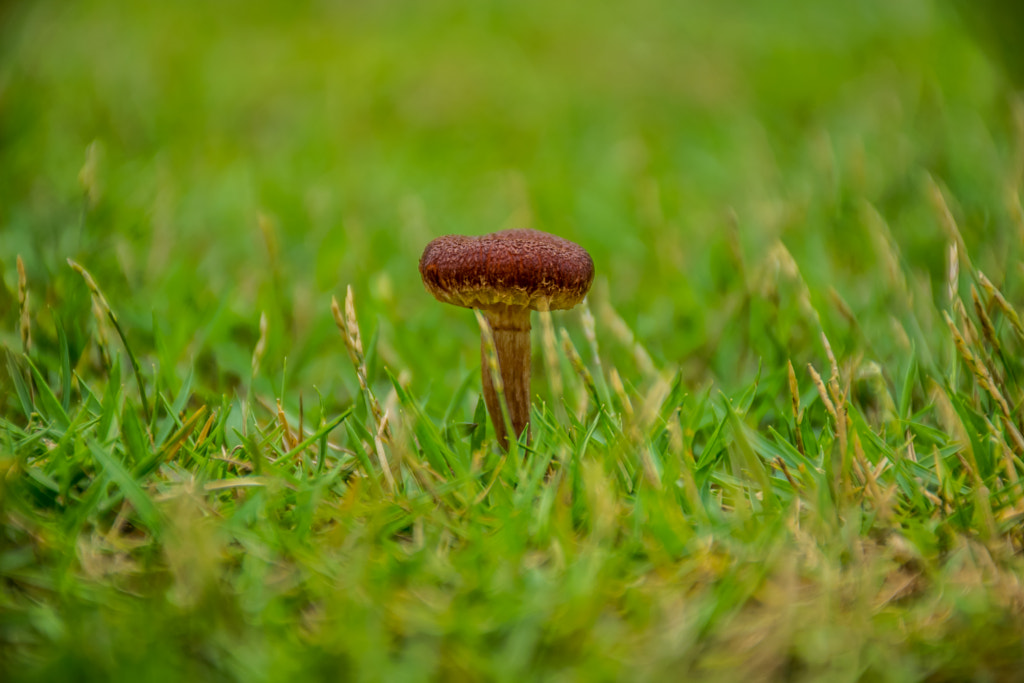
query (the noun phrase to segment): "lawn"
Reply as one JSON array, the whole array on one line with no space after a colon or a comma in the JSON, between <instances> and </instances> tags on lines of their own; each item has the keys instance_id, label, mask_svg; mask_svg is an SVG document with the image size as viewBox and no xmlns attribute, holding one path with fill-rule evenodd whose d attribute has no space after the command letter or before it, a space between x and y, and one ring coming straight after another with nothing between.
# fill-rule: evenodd
<instances>
[{"instance_id":1,"label":"lawn","mask_svg":"<svg viewBox=\"0 0 1024 683\"><path fill-rule=\"evenodd\" d=\"M564 2L145 2L17 0L0 5L0 673L2 681L479 681L908 681L1019 680L1024 670L1024 269L1024 63L1008 35L1010 13L960 14L967 5L925 0L574 3ZM519 227L542 229L581 244L593 257L597 279L583 306L533 318L532 437L504 451L496 441L481 397L480 326L471 311L439 303L423 288L417 262L431 238Z\"/></svg>"}]
</instances>

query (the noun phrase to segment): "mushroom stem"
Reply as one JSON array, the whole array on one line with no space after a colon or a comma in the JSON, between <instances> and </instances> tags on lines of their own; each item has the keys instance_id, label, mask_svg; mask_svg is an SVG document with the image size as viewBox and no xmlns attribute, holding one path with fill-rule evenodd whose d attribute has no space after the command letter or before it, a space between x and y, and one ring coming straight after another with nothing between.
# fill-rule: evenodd
<instances>
[{"instance_id":1,"label":"mushroom stem","mask_svg":"<svg viewBox=\"0 0 1024 683\"><path fill-rule=\"evenodd\" d=\"M529 428L530 410L530 380L531 372L530 309L525 307L502 307L502 309L485 311L485 317L492 331L503 390L515 439ZM481 348L483 396L498 440L503 449L508 449L508 437L500 401L490 371L485 342L482 340Z\"/></svg>"}]
</instances>

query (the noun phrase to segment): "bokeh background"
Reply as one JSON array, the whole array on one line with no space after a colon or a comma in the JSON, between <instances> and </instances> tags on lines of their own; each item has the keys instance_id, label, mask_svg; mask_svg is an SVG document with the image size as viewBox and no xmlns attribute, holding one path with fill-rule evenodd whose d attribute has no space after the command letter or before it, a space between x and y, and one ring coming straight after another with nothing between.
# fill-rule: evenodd
<instances>
[{"instance_id":1,"label":"bokeh background","mask_svg":"<svg viewBox=\"0 0 1024 683\"><path fill-rule=\"evenodd\" d=\"M322 389L330 404L345 405L355 390L328 307L352 285L360 316L382 362L424 390L456 383L478 363L477 329L469 312L439 305L420 286L416 263L424 245L436 235L532 226L576 240L592 252L599 276L591 301L600 325L614 309L662 365L680 365L692 383L746 384L759 366L808 360L816 329L778 303L803 291L803 279L838 349L862 347L882 362L908 345L891 327L896 308L878 268L880 250L894 254L912 274L920 298L941 297L949 236L939 227L925 190L929 175L948 190L972 257L1000 282L1019 247L1007 190L1020 170L1019 117L1011 99L1022 69L1013 38L1014 3L862 2L840 5L807 1L577 3L528 0L521 2L5 2L0 11L0 306L5 345L17 347L15 255L23 256L38 315L35 344L56 352L55 315L63 318L75 360L97 366L88 291L65 261L71 257L91 271L138 348L173 383L195 365L204 392L229 394L248 381L261 314L267 314L270 335L257 388L267 395ZM879 245L870 221L884 221L892 243Z\"/></svg>"},{"instance_id":2,"label":"bokeh background","mask_svg":"<svg viewBox=\"0 0 1024 683\"><path fill-rule=\"evenodd\" d=\"M324 680L938 680L1019 680L1024 643L1022 352L1024 124L1021 1L967 0L490 1L0 0L0 472L0 680L201 681ZM598 276L586 308L553 316L583 357L535 345L533 440L525 456L507 457L490 441L479 393L479 329L469 311L439 304L422 287L416 264L427 241L444 233L480 234L507 227L537 227L579 242L593 254ZM350 285L362 332L370 391L362 391L330 311ZM89 272L119 321L119 337L68 260ZM19 256L30 302L19 321Z\"/></svg>"}]
</instances>

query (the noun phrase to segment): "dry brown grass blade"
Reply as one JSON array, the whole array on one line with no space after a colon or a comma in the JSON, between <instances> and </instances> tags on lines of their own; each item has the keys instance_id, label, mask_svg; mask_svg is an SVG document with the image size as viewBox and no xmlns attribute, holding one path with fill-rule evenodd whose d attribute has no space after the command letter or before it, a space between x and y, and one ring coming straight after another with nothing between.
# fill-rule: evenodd
<instances>
[{"instance_id":1,"label":"dry brown grass blade","mask_svg":"<svg viewBox=\"0 0 1024 683\"><path fill-rule=\"evenodd\" d=\"M1007 401L1000 393L988 369L969 348L963 336L947 312L943 312L943 316L953 336L957 350L980 385L992 398L996 402L1004 416L1009 419L1011 415Z\"/></svg>"},{"instance_id":2,"label":"dry brown grass blade","mask_svg":"<svg viewBox=\"0 0 1024 683\"><path fill-rule=\"evenodd\" d=\"M808 363L808 370L826 410L833 420L834 424L838 426L839 418L835 407L830 397L824 382L820 375L812 365Z\"/></svg>"},{"instance_id":3,"label":"dry brown grass blade","mask_svg":"<svg viewBox=\"0 0 1024 683\"><path fill-rule=\"evenodd\" d=\"M791 360L787 361L788 383L791 399L791 404L794 420L794 431L797 450L803 455L806 454L801 431L802 419L803 415L800 409L800 396L795 372Z\"/></svg>"},{"instance_id":4,"label":"dry brown grass blade","mask_svg":"<svg viewBox=\"0 0 1024 683\"><path fill-rule=\"evenodd\" d=\"M911 291L902 265L902 257L897 243L886 221L874 205L864 200L860 208L861 221L868 231L874 244L874 250L880 261L891 290L899 294L903 300L904 305L910 306Z\"/></svg>"},{"instance_id":5,"label":"dry brown grass blade","mask_svg":"<svg viewBox=\"0 0 1024 683\"><path fill-rule=\"evenodd\" d=\"M97 343L104 363L108 368L111 364L112 360L109 345L109 336L106 326L107 319L114 320L114 314L91 274L80 265L72 260L68 259L69 264L84 280L91 294L92 310L97 325L96 332Z\"/></svg>"},{"instance_id":6,"label":"dry brown grass blade","mask_svg":"<svg viewBox=\"0 0 1024 683\"><path fill-rule=\"evenodd\" d=\"M251 360L251 369L252 377L255 378L258 372L262 359L265 354L268 340L269 326L268 318L265 312L261 312L259 323L259 336L256 344L254 348Z\"/></svg>"},{"instance_id":7,"label":"dry brown grass blade","mask_svg":"<svg viewBox=\"0 0 1024 683\"><path fill-rule=\"evenodd\" d=\"M282 444L285 452L289 452L298 444L298 440L292 431L286 415L283 408L280 400L276 401L276 415L278 423L282 431Z\"/></svg>"},{"instance_id":8,"label":"dry brown grass blade","mask_svg":"<svg viewBox=\"0 0 1024 683\"><path fill-rule=\"evenodd\" d=\"M849 456L847 451L849 443L849 421L846 403L849 386L845 392L841 385L841 380L838 363L827 336L822 330L821 338L830 366L830 375L828 383L828 389L832 398L837 420L837 426L840 450L843 460L845 472Z\"/></svg>"},{"instance_id":9,"label":"dry brown grass blade","mask_svg":"<svg viewBox=\"0 0 1024 683\"><path fill-rule=\"evenodd\" d=\"M968 272L974 272L962 235L949 207L944 194L938 184L932 176L928 175L926 179L928 196L939 222L945 230L948 236L954 241L957 248L958 259Z\"/></svg>"},{"instance_id":10,"label":"dry brown grass blade","mask_svg":"<svg viewBox=\"0 0 1024 683\"><path fill-rule=\"evenodd\" d=\"M550 389L556 414L562 416L564 410L561 401L557 399L563 395L563 381L557 351L557 343L555 335L552 314L548 311L539 311L539 317L541 324L541 347Z\"/></svg>"},{"instance_id":11,"label":"dry brown grass blade","mask_svg":"<svg viewBox=\"0 0 1024 683\"><path fill-rule=\"evenodd\" d=\"M848 449L848 425L845 410L838 406L829 396L831 387L827 387L821 377L811 364L808 364L808 369L818 392L827 411L832 418L835 425L841 461L841 470L835 474L834 483L838 487L847 488L850 484L846 476L850 469L850 463Z\"/></svg>"},{"instance_id":12,"label":"dry brown grass blade","mask_svg":"<svg viewBox=\"0 0 1024 683\"><path fill-rule=\"evenodd\" d=\"M1024 455L1024 438L1014 422L1008 416L1001 416L1001 421L1004 428L1011 438L1015 447L1014 452L1019 456Z\"/></svg>"},{"instance_id":13,"label":"dry brown grass blade","mask_svg":"<svg viewBox=\"0 0 1024 683\"><path fill-rule=\"evenodd\" d=\"M603 329L609 332L625 347L631 350L635 363L642 374L649 379L658 377L659 373L648 351L637 339L633 331L607 300L598 299L599 303L599 313L602 318Z\"/></svg>"},{"instance_id":14,"label":"dry brown grass blade","mask_svg":"<svg viewBox=\"0 0 1024 683\"><path fill-rule=\"evenodd\" d=\"M390 442L391 437L387 420L374 393L368 383L367 371L360 330L354 304L354 296L352 288L347 286L344 313L336 298L332 297L332 315L345 343L346 349L355 371L361 392L368 403L375 427L374 445L379 463L390 491L395 491L395 476L390 467L384 446L385 441Z\"/></svg>"},{"instance_id":15,"label":"dry brown grass blade","mask_svg":"<svg viewBox=\"0 0 1024 683\"><path fill-rule=\"evenodd\" d=\"M866 486L865 491L880 520L885 521L890 520L893 516L893 508L895 483L885 488L879 482L882 474L889 465L888 460L882 459L873 469L864 451L859 434L854 430L852 441L855 461L859 466L864 477Z\"/></svg>"},{"instance_id":16,"label":"dry brown grass blade","mask_svg":"<svg viewBox=\"0 0 1024 683\"><path fill-rule=\"evenodd\" d=\"M994 301L996 305L1010 323L1013 329L1020 340L1024 342L1024 327L1016 311L1005 298L1000 290L994 286L994 285L984 273L979 271L978 274L979 281L987 296Z\"/></svg>"},{"instance_id":17,"label":"dry brown grass blade","mask_svg":"<svg viewBox=\"0 0 1024 683\"><path fill-rule=\"evenodd\" d=\"M388 432L388 415L384 414L382 417L374 438L374 444L376 453L383 473L390 491L396 491L396 482L384 445L384 440Z\"/></svg>"},{"instance_id":18,"label":"dry brown grass blade","mask_svg":"<svg viewBox=\"0 0 1024 683\"><path fill-rule=\"evenodd\" d=\"M982 334L987 343L991 347L998 353L1002 353L1002 349L993 324L991 319L985 307L982 302L975 286L973 284L970 289L973 308L976 316L980 322Z\"/></svg>"},{"instance_id":19,"label":"dry brown grass blade","mask_svg":"<svg viewBox=\"0 0 1024 683\"><path fill-rule=\"evenodd\" d=\"M98 323L97 333L104 360L109 368L111 360L104 329L104 320L109 320L114 327L128 356L134 374L136 378L144 415L146 422L150 424L152 413L146 390L146 384L138 361L128 342L127 337L118 319L91 274L82 266L69 257L66 263L82 277L90 291L93 304L93 310Z\"/></svg>"},{"instance_id":20,"label":"dry brown grass blade","mask_svg":"<svg viewBox=\"0 0 1024 683\"><path fill-rule=\"evenodd\" d=\"M632 424L634 416L634 409L631 401L627 393L617 368L612 367L609 373L609 379L612 389L617 397L627 422Z\"/></svg>"},{"instance_id":21,"label":"dry brown grass blade","mask_svg":"<svg viewBox=\"0 0 1024 683\"><path fill-rule=\"evenodd\" d=\"M594 365L599 376L603 378L603 369L600 357L599 349L596 332L595 320L586 299L578 306L580 313L580 318L584 336L589 346Z\"/></svg>"},{"instance_id":22,"label":"dry brown grass blade","mask_svg":"<svg viewBox=\"0 0 1024 683\"><path fill-rule=\"evenodd\" d=\"M796 482L784 460L780 457L776 457L773 463L777 468L781 470L783 474L795 491L802 491L802 487Z\"/></svg>"},{"instance_id":23,"label":"dry brown grass blade","mask_svg":"<svg viewBox=\"0 0 1024 683\"><path fill-rule=\"evenodd\" d=\"M362 366L365 362L362 341L354 304L354 294L350 285L346 288L345 307L345 322L350 353L353 355L353 361Z\"/></svg>"},{"instance_id":24,"label":"dry brown grass blade","mask_svg":"<svg viewBox=\"0 0 1024 683\"><path fill-rule=\"evenodd\" d=\"M948 299L951 305L959 299L959 276L960 268L957 243L954 241L949 244L948 250L947 271L947 293Z\"/></svg>"},{"instance_id":25,"label":"dry brown grass blade","mask_svg":"<svg viewBox=\"0 0 1024 683\"><path fill-rule=\"evenodd\" d=\"M837 414L842 418L843 412L841 409L845 399L840 386L840 375L837 361L827 336L822 331L821 336L824 349L830 365L830 375L828 383L829 391L837 410Z\"/></svg>"},{"instance_id":26,"label":"dry brown grass blade","mask_svg":"<svg viewBox=\"0 0 1024 683\"><path fill-rule=\"evenodd\" d=\"M23 351L27 356L30 353L32 344L31 341L31 331L29 307L29 295L26 272L22 258L19 253L16 261L18 277L18 294L20 335Z\"/></svg>"},{"instance_id":27,"label":"dry brown grass blade","mask_svg":"<svg viewBox=\"0 0 1024 683\"><path fill-rule=\"evenodd\" d=\"M379 430L383 415L380 405L368 384L367 372L360 331L355 309L353 291L350 285L346 293L345 306L343 314L337 299L332 296L332 314L345 343L347 351L356 373L361 390L367 398L376 426Z\"/></svg>"},{"instance_id":28,"label":"dry brown grass blade","mask_svg":"<svg viewBox=\"0 0 1024 683\"><path fill-rule=\"evenodd\" d=\"M571 366L583 382L586 388L585 396L581 400L581 405L579 408L579 415L585 411L587 402L587 397L593 397L595 401L599 401L595 382L589 370L585 365L580 355L565 328L561 328L560 333L563 350L570 362Z\"/></svg>"},{"instance_id":29,"label":"dry brown grass blade","mask_svg":"<svg viewBox=\"0 0 1024 683\"><path fill-rule=\"evenodd\" d=\"M205 441L208 436L217 416L216 411L212 411L200 432L197 438L195 447L198 449Z\"/></svg>"},{"instance_id":30,"label":"dry brown grass blade","mask_svg":"<svg viewBox=\"0 0 1024 683\"><path fill-rule=\"evenodd\" d=\"M182 426L170 439L164 446L160 454L160 462L166 462L172 460L194 430L197 423L206 412L207 406L203 405L198 408L190 417L186 419Z\"/></svg>"}]
</instances>

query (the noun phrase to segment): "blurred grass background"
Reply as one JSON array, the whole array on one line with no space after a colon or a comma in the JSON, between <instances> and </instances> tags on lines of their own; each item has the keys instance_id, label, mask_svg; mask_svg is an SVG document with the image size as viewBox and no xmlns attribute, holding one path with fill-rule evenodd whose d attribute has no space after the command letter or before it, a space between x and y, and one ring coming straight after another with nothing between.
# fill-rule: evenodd
<instances>
[{"instance_id":1,"label":"blurred grass background","mask_svg":"<svg viewBox=\"0 0 1024 683\"><path fill-rule=\"evenodd\" d=\"M1022 301L1024 115L1016 6L1011 3L740 1L595 3L543 2L63 2L0 3L0 344L20 350L17 257L23 258L31 301L32 359L70 405L72 377L63 371L62 325L77 393L65 438L46 405L23 417L12 371L0 374L4 481L0 488L0 646L40 680L67 673L254 681L288 676L493 679L632 680L669 680L681 670L707 680L727 679L740 658L748 676L812 679L822 672L888 680L1012 678L1020 661L1020 488L1002 479L1000 446L982 428L992 403L961 367L942 314L967 297L974 271L951 277L949 251L956 239L929 198L932 179L942 191L964 238L955 259L985 272L1012 303ZM413 485L381 498L341 454L326 470L258 460L279 438L272 413L244 406L281 400L293 420L302 396L309 425L353 407L372 426L329 306L352 285L378 396L391 392L386 368L425 403L426 423L463 427L475 421L479 329L467 311L440 305L422 289L416 265L425 243L441 233L479 234L507 227L536 227L578 241L593 254L598 276L591 298L604 368L618 371L640 414L651 407L654 427L623 446L615 430L636 428L623 400L608 400L607 425L538 424L537 451L559 452L549 480L544 463L436 484L469 489L468 501L432 500ZM836 437L805 369L827 368L822 329L838 355L872 467L907 461L912 432L936 469L885 474L886 493L833 515L826 480ZM150 396L174 397L140 426L128 371L105 366L87 287L68 259L83 265L100 285L139 359ZM750 486L735 458L792 457L788 415L787 362L798 369L811 467L791 475L772 468L763 508L733 492ZM206 405L218 417L209 440L192 436L177 458L111 487L101 442L130 467ZM1009 323L998 323L1008 357L996 346L1017 421L1020 371ZM636 483L640 452L665 455L666 491ZM187 488L255 470L253 495ZM701 494L677 501L672 458L696 473ZM536 419L558 404L535 353ZM580 319L573 312L560 317L603 382ZM473 466L499 456L456 442ZM630 330L653 356L653 373L626 340ZM265 314L268 335L255 379L251 368ZM354 431L336 437L355 450L374 440ZM992 560L964 538L1002 544ZM680 370L671 392L649 376ZM213 463L218 447L245 461Z\"/></svg>"},{"instance_id":2,"label":"blurred grass background","mask_svg":"<svg viewBox=\"0 0 1024 683\"><path fill-rule=\"evenodd\" d=\"M31 282L50 306L66 307L73 349L83 349L88 332L88 299L64 260L70 256L93 270L136 336L151 339L155 319L169 354L183 368L195 361L213 393L229 390L245 378L261 311L269 315L271 336L264 366L273 377L288 359L287 387L319 386L341 402L333 324L326 312L331 294L352 283L393 364L412 370L416 381L448 383L475 359L474 325L462 312L438 307L420 287L415 262L432 236L526 225L562 234L592 250L600 279L595 296L605 296L662 361L686 364L691 380L715 377L731 386L766 365L807 351L787 325L748 317L737 292L754 290L761 257L780 239L812 285L832 285L868 327L887 318L888 302L877 281L859 214L868 201L891 222L894 238L912 267L935 282L942 278L944 241L923 200L923 176L930 172L953 190L972 254L1000 265L1015 241L1006 224L1005 189L1015 153L1005 77L989 63L947 7L930 2L862 3L841 10L812 3L735 2L714 7L647 0L634 4L402 2L340 3L12 3L4 11L0 89L0 222L6 311L15 297L14 254L23 254ZM891 350L882 332L871 329L873 348L884 358ZM44 318L38 341L54 343L53 327Z\"/></svg>"}]
</instances>

